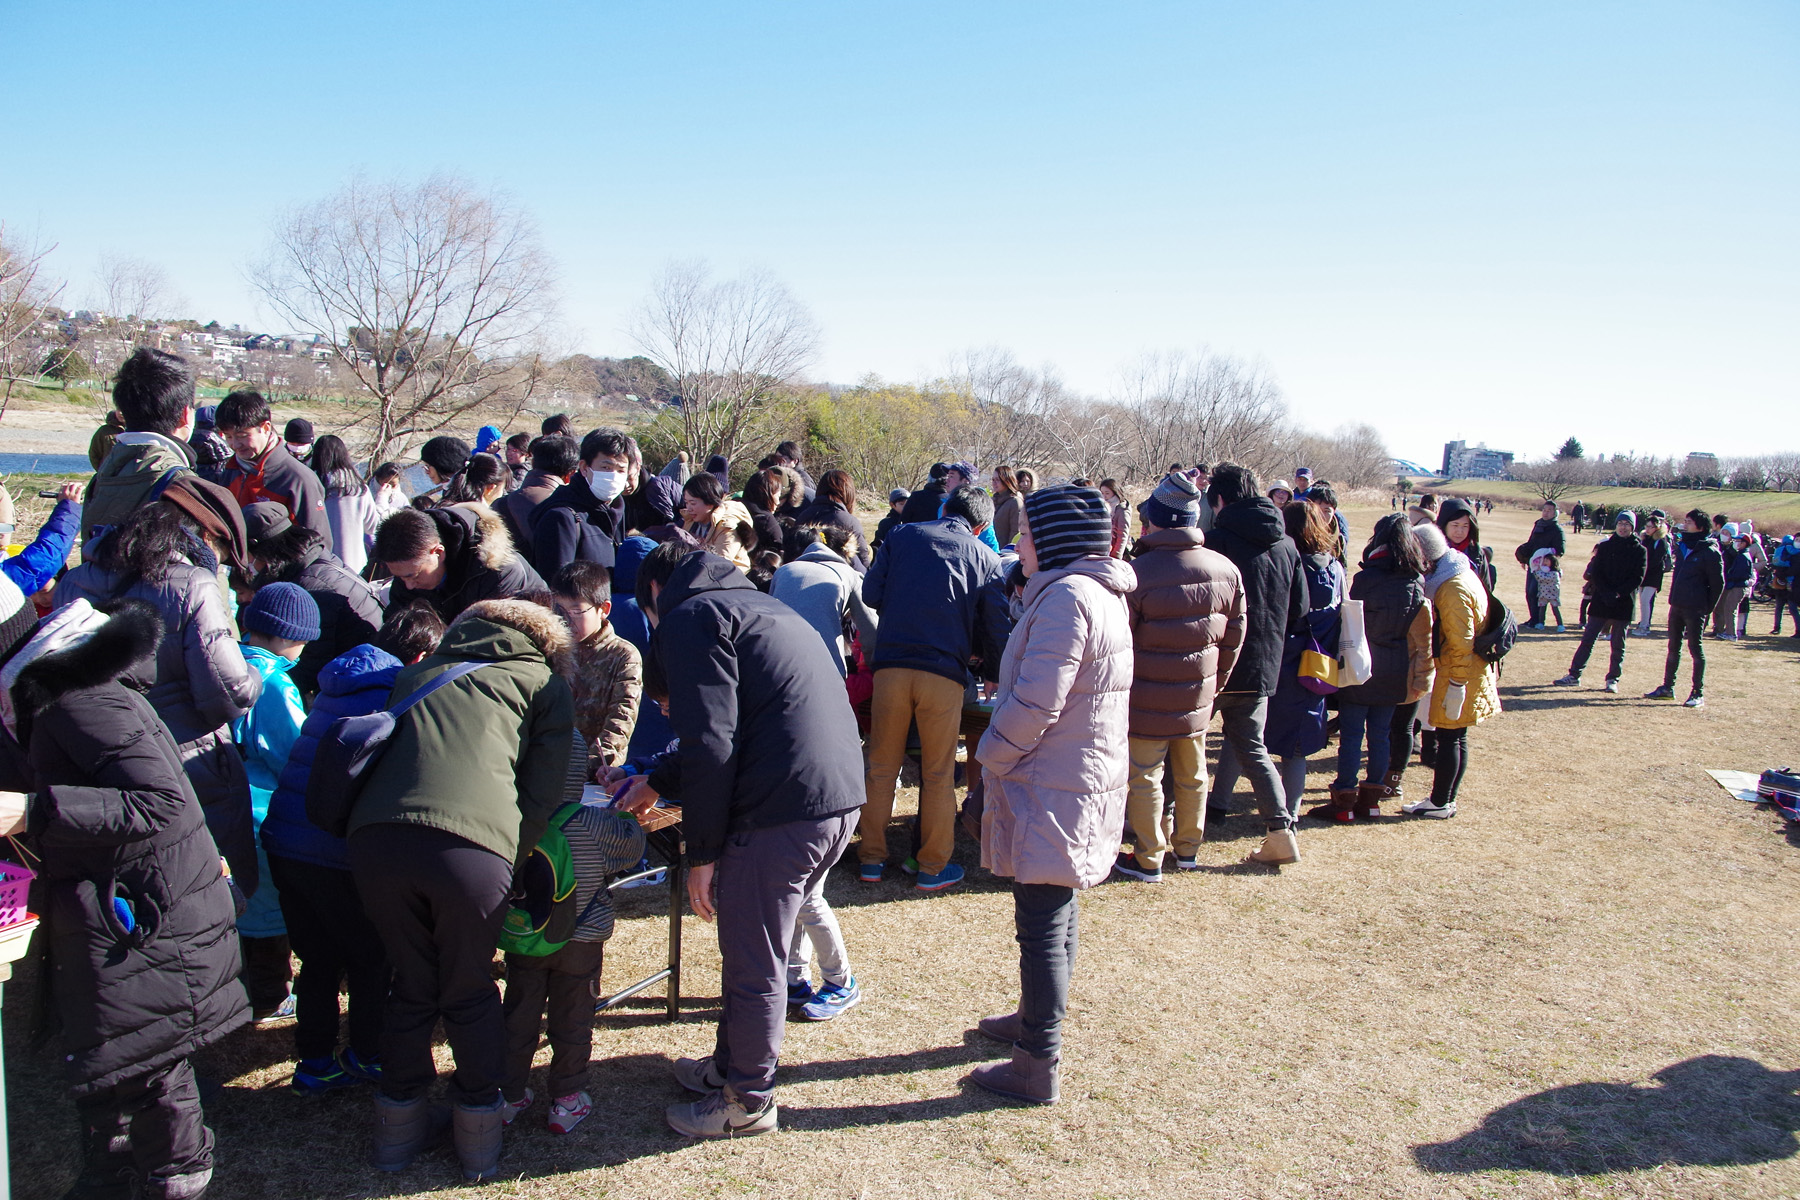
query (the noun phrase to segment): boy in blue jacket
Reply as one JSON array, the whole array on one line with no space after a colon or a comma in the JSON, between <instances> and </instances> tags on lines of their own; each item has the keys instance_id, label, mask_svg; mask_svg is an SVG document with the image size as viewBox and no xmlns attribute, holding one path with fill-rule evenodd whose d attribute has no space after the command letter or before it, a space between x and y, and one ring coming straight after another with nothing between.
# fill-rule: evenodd
<instances>
[{"instance_id":1,"label":"boy in blue jacket","mask_svg":"<svg viewBox=\"0 0 1800 1200\"><path fill-rule=\"evenodd\" d=\"M313 760L321 737L339 718L372 713L385 708L398 673L436 650L446 626L429 604L417 602L391 611L374 642L351 649L321 668L319 693L287 759L261 829L261 846L267 853L268 879L278 891L282 914L300 969L294 988L296 1004L295 1047L298 1060L290 1086L297 1094L312 1095L379 1079L382 1014L391 974L382 942L363 909L350 872L346 844L309 822L304 801ZM348 1046L338 1052L340 977L348 980Z\"/></svg>"}]
</instances>

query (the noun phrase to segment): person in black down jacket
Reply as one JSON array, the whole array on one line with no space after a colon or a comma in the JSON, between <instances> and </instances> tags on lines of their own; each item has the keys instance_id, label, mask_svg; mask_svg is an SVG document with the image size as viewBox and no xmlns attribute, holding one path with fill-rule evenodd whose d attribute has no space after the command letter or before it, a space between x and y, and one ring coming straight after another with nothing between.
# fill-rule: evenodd
<instances>
[{"instance_id":1,"label":"person in black down jacket","mask_svg":"<svg viewBox=\"0 0 1800 1200\"><path fill-rule=\"evenodd\" d=\"M856 487L849 473L840 469L826 471L817 485L816 498L805 507L795 519L798 528L810 525L834 526L844 529L850 536L854 548L850 564L860 573L865 572L871 560L871 551L862 523L856 515ZM787 548L792 551L786 558L796 557L803 548L797 543Z\"/></svg>"},{"instance_id":2,"label":"person in black down jacket","mask_svg":"<svg viewBox=\"0 0 1800 1200\"><path fill-rule=\"evenodd\" d=\"M904 525L938 520L939 509L947 493L946 478L950 470L949 464L935 463L931 466L927 484L911 493L902 510L900 520Z\"/></svg>"},{"instance_id":3,"label":"person in black down jacket","mask_svg":"<svg viewBox=\"0 0 1800 1200\"><path fill-rule=\"evenodd\" d=\"M648 775L634 777L619 804L641 814L662 794L681 805L687 845L689 902L704 920L718 919L723 1005L715 1051L709 1058L677 1060L676 1078L704 1098L667 1109L669 1125L689 1137L716 1137L772 1131L779 1121L772 1088L787 1010L786 958L802 901L847 850L863 800L862 763L856 722L835 665L816 630L792 608L756 590L740 570L719 556L667 543L646 557L638 576L638 599L656 623L651 665L667 682L669 712L680 746Z\"/></svg>"},{"instance_id":4,"label":"person in black down jacket","mask_svg":"<svg viewBox=\"0 0 1800 1200\"><path fill-rule=\"evenodd\" d=\"M1724 591L1723 559L1717 545L1709 536L1710 516L1697 508L1686 514L1669 583L1667 641L1664 683L1644 696L1648 699L1674 699L1674 687L1680 666L1682 644L1685 639L1692 661L1692 684L1686 707L1702 708L1705 665L1703 646L1705 623Z\"/></svg>"},{"instance_id":5,"label":"person in black down jacket","mask_svg":"<svg viewBox=\"0 0 1800 1200\"><path fill-rule=\"evenodd\" d=\"M61 1022L64 1064L83 1123L86 1160L72 1196L191 1198L207 1189L213 1165L213 1136L205 1126L190 1056L251 1019L242 984L234 907L220 857L172 736L141 693L149 680L164 621L151 605L134 599L120 602L109 617L80 599L57 610L27 642L19 634L31 630L31 606L7 580L0 583L0 684L7 689L6 732L0 734L0 789L36 793L23 827L41 860L53 1003ZM23 807L0 792L0 829L16 833Z\"/></svg>"},{"instance_id":6,"label":"person in black down jacket","mask_svg":"<svg viewBox=\"0 0 1800 1200\"><path fill-rule=\"evenodd\" d=\"M1282 517L1249 468L1227 461L1213 467L1206 495L1214 514L1214 529L1206 535L1206 545L1237 565L1245 586L1246 631L1238 659L1214 702L1215 711L1221 714L1224 734L1251 784L1269 832L1262 847L1251 855L1252 860L1274 865L1298 861L1298 848L1280 777L1264 743L1268 699L1276 690L1286 637L1303 623L1309 611L1308 591L1298 549L1285 532Z\"/></svg>"},{"instance_id":7,"label":"person in black down jacket","mask_svg":"<svg viewBox=\"0 0 1800 1200\"><path fill-rule=\"evenodd\" d=\"M461 506L425 510L403 509L385 519L378 531L373 557L394 577L387 603L392 610L417 600L430 604L448 623L477 601L511 598L524 592L546 590L544 581L514 549L501 519L491 511Z\"/></svg>"},{"instance_id":8,"label":"person in black down jacket","mask_svg":"<svg viewBox=\"0 0 1800 1200\"><path fill-rule=\"evenodd\" d=\"M319 690L318 676L324 666L342 653L372 640L383 623L383 610L374 589L328 550L318 534L292 523L279 505L261 502L248 506L244 512L250 552L259 570L253 584L257 588L271 582L293 582L308 592L317 603L320 614L321 637L307 644L289 675L309 701Z\"/></svg>"},{"instance_id":9,"label":"person in black down jacket","mask_svg":"<svg viewBox=\"0 0 1800 1200\"><path fill-rule=\"evenodd\" d=\"M601 428L589 432L580 443L578 473L535 508L528 518L532 543L531 562L543 578L551 578L567 564L578 560L591 561L610 569L614 565L616 547L625 534L624 495L631 469L629 439L621 430Z\"/></svg>"},{"instance_id":10,"label":"person in black down jacket","mask_svg":"<svg viewBox=\"0 0 1800 1200\"><path fill-rule=\"evenodd\" d=\"M1515 548L1515 559L1526 573L1526 596L1528 608L1528 620L1525 627L1540 630L1544 628L1544 610L1537 597L1536 581L1530 570L1531 557L1541 548L1552 548L1560 558L1566 553L1565 534L1557 518L1557 508L1554 502L1545 501L1540 510L1540 518L1535 522L1527 541Z\"/></svg>"},{"instance_id":11,"label":"person in black down jacket","mask_svg":"<svg viewBox=\"0 0 1800 1200\"><path fill-rule=\"evenodd\" d=\"M1623 510L1617 515L1614 534L1599 544L1589 570L1591 594L1583 633L1567 674L1554 682L1561 686L1577 686L1599 635L1605 631L1611 640L1611 656L1604 690L1616 694L1625 656L1627 626L1631 620L1638 590L1644 582L1647 564L1647 550L1638 539L1634 513Z\"/></svg>"}]
</instances>

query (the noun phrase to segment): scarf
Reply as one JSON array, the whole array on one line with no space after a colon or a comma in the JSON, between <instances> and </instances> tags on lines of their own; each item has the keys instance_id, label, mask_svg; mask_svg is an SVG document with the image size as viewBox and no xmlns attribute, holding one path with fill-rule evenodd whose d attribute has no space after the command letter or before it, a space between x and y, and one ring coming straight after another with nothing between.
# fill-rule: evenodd
<instances>
[{"instance_id":1,"label":"scarf","mask_svg":"<svg viewBox=\"0 0 1800 1200\"><path fill-rule=\"evenodd\" d=\"M1459 574L1473 574L1473 569L1468 559L1461 553L1455 550L1448 550L1432 567L1421 583L1428 599L1435 600L1436 592L1442 584Z\"/></svg>"}]
</instances>

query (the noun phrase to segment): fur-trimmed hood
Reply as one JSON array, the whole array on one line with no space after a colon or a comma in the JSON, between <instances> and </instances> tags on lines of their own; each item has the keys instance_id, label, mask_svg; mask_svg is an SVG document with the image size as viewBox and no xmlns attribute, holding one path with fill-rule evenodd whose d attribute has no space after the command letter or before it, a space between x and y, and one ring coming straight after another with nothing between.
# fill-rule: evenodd
<instances>
[{"instance_id":1,"label":"fur-trimmed hood","mask_svg":"<svg viewBox=\"0 0 1800 1200\"><path fill-rule=\"evenodd\" d=\"M148 665L155 655L163 635L163 620L151 604L130 598L97 610L107 616L104 622L78 640L34 655L33 646L40 646L51 630L43 629L15 655L14 663L24 662L10 689L15 710L22 721L36 716L66 694L141 674L134 669ZM140 687L148 680L132 678L130 684Z\"/></svg>"},{"instance_id":2,"label":"fur-trimmed hood","mask_svg":"<svg viewBox=\"0 0 1800 1200\"><path fill-rule=\"evenodd\" d=\"M440 536L452 561L460 561L464 553L472 557L473 565L494 570L504 569L513 555L512 540L501 517L487 506L453 505L428 510L428 514L438 526Z\"/></svg>"},{"instance_id":3,"label":"fur-trimmed hood","mask_svg":"<svg viewBox=\"0 0 1800 1200\"><path fill-rule=\"evenodd\" d=\"M524 635L546 659L554 672L566 677L572 673L572 634L561 617L541 605L518 599L492 599L477 602L456 617L447 631L440 650L452 653L486 639L467 627L473 622L485 622L506 627Z\"/></svg>"}]
</instances>

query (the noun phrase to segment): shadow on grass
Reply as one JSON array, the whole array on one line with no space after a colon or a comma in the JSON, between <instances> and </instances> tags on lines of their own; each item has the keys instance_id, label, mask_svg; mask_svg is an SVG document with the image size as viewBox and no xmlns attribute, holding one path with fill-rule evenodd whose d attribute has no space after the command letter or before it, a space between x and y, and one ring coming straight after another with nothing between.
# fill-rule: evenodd
<instances>
[{"instance_id":1,"label":"shadow on grass","mask_svg":"<svg viewBox=\"0 0 1800 1200\"><path fill-rule=\"evenodd\" d=\"M1644 1170L1666 1165L1721 1166L1768 1162L1793 1157L1800 1148L1794 1132L1800 1128L1800 1072L1774 1071L1749 1058L1709 1055L1678 1062L1654 1074L1652 1086L1595 1082L1569 1085L1522 1098L1489 1114L1479 1127L1452 1141L1413 1147L1414 1157L1424 1169L1438 1173L1470 1173L1491 1170L1530 1170L1567 1177Z\"/></svg>"}]
</instances>

